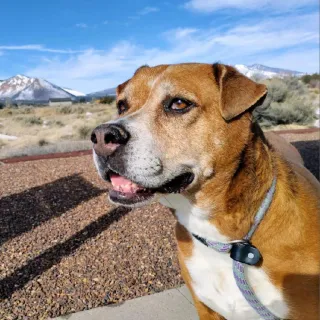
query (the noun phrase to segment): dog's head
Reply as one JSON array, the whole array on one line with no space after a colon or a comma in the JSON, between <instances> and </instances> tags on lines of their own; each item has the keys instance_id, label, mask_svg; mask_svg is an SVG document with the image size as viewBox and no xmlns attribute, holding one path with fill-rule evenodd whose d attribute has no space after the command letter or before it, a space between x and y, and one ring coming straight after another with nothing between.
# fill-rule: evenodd
<instances>
[{"instance_id":1,"label":"dog's head","mask_svg":"<svg viewBox=\"0 0 320 320\"><path fill-rule=\"evenodd\" d=\"M177 65L162 65L153 67L146 66L139 68L131 79L117 87L117 104L119 116L117 120L100 125L93 131L92 136L95 163L101 177L112 182L113 188L109 194L110 200L118 204L132 206L149 202L157 194L175 193L179 192L192 195L217 174L227 171L228 166L237 160L248 138L251 124L251 113L254 106L260 104L266 95L266 87L247 78L232 67L219 64L181 64Z\"/></svg>"}]
</instances>

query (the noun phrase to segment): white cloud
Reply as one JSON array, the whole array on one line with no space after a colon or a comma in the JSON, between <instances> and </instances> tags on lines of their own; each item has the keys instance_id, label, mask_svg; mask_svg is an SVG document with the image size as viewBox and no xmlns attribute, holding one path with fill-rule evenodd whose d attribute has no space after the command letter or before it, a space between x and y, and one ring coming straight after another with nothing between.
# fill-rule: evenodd
<instances>
[{"instance_id":1,"label":"white cloud","mask_svg":"<svg viewBox=\"0 0 320 320\"><path fill-rule=\"evenodd\" d=\"M159 64L197 61L211 63L217 61L233 64L238 63L262 63L267 65L308 72L317 71L319 67L319 59L315 59L318 46L318 33L319 27L317 14L310 14L301 16L289 16L285 18L276 18L264 20L256 24L250 22L223 31L215 29L205 30L190 28L179 28L165 32L164 36L167 41L167 49L141 47L129 42L123 42L116 44L108 51L89 50L76 54L71 54L68 58L60 56L44 60L39 65L24 73L45 78L59 85L70 87L87 93L114 86L130 77L136 68L143 64L155 65Z\"/></svg>"},{"instance_id":2,"label":"white cloud","mask_svg":"<svg viewBox=\"0 0 320 320\"><path fill-rule=\"evenodd\" d=\"M84 51L82 50L74 50L62 49L58 49L46 48L45 46L38 44L29 44L27 45L21 45L1 46L0 44L0 50L5 51L32 51L47 52L63 54L67 54L80 53Z\"/></svg>"},{"instance_id":3,"label":"white cloud","mask_svg":"<svg viewBox=\"0 0 320 320\"><path fill-rule=\"evenodd\" d=\"M89 26L87 24L83 23L77 23L75 26L79 28L86 28Z\"/></svg>"},{"instance_id":4,"label":"white cloud","mask_svg":"<svg viewBox=\"0 0 320 320\"><path fill-rule=\"evenodd\" d=\"M170 30L164 33L164 34L169 41L173 41L185 38L197 32L198 30L199 29L191 28L178 28L176 29Z\"/></svg>"},{"instance_id":5,"label":"white cloud","mask_svg":"<svg viewBox=\"0 0 320 320\"><path fill-rule=\"evenodd\" d=\"M315 49L293 50L283 53L276 56L272 56L260 57L263 64L281 68L312 73L315 72L319 72L319 59L320 61L319 49Z\"/></svg>"},{"instance_id":6,"label":"white cloud","mask_svg":"<svg viewBox=\"0 0 320 320\"><path fill-rule=\"evenodd\" d=\"M211 12L223 9L229 9L252 10L261 10L270 9L278 11L286 11L311 5L317 5L319 1L315 0L189 0L185 5L186 8L197 11L202 12Z\"/></svg>"},{"instance_id":7,"label":"white cloud","mask_svg":"<svg viewBox=\"0 0 320 320\"><path fill-rule=\"evenodd\" d=\"M137 13L140 15L145 15L150 14L150 13L159 11L159 8L155 7L152 7L148 6L144 8L139 12Z\"/></svg>"}]
</instances>

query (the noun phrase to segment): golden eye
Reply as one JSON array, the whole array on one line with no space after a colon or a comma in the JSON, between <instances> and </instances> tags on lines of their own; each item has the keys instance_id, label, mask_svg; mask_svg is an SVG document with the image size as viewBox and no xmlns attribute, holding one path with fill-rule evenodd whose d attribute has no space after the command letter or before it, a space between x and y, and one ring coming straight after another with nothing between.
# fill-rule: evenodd
<instances>
[{"instance_id":1,"label":"golden eye","mask_svg":"<svg viewBox=\"0 0 320 320\"><path fill-rule=\"evenodd\" d=\"M182 112L180 113L186 112L196 105L193 105L195 104L191 102L182 98L173 98L167 106L166 108L168 111L177 112Z\"/></svg>"},{"instance_id":2,"label":"golden eye","mask_svg":"<svg viewBox=\"0 0 320 320\"><path fill-rule=\"evenodd\" d=\"M174 99L174 100L171 105L171 109L174 110L180 110L184 109L189 106L186 102L181 99Z\"/></svg>"}]
</instances>

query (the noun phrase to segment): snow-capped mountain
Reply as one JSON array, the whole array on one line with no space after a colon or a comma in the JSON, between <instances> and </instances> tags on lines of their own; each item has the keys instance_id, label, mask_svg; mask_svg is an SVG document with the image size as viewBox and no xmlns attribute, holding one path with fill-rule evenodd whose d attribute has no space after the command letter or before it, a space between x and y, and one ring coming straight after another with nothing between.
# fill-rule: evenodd
<instances>
[{"instance_id":1,"label":"snow-capped mountain","mask_svg":"<svg viewBox=\"0 0 320 320\"><path fill-rule=\"evenodd\" d=\"M259 64L255 64L248 66L240 64L234 66L236 68L242 73L249 77L255 77L263 79L275 77L296 76L301 76L305 74L297 71L295 71L270 67Z\"/></svg>"},{"instance_id":2,"label":"snow-capped mountain","mask_svg":"<svg viewBox=\"0 0 320 320\"><path fill-rule=\"evenodd\" d=\"M30 78L19 74L15 76L1 82L0 85L0 98L10 98L28 86L32 84L35 79L34 78Z\"/></svg>"},{"instance_id":3,"label":"snow-capped mountain","mask_svg":"<svg viewBox=\"0 0 320 320\"><path fill-rule=\"evenodd\" d=\"M49 99L58 98L69 98L73 100L77 100L81 97L85 97L85 94L71 89L65 89L55 85L43 79L35 78L28 77L23 75L17 75L1 82L0 83L0 99L4 99L9 98L14 101L49 101Z\"/></svg>"},{"instance_id":4,"label":"snow-capped mountain","mask_svg":"<svg viewBox=\"0 0 320 320\"><path fill-rule=\"evenodd\" d=\"M88 94L89 97L100 98L106 96L112 96L116 95L116 88L110 88L108 89L107 89L100 91L95 92Z\"/></svg>"},{"instance_id":5,"label":"snow-capped mountain","mask_svg":"<svg viewBox=\"0 0 320 320\"><path fill-rule=\"evenodd\" d=\"M67 88L63 88L63 90L73 95L73 96L80 97L84 97L87 95L83 93L78 91Z\"/></svg>"},{"instance_id":6,"label":"snow-capped mountain","mask_svg":"<svg viewBox=\"0 0 320 320\"><path fill-rule=\"evenodd\" d=\"M61 88L56 86L45 80L36 78L30 85L26 87L18 93L11 97L13 100L17 101L22 100L27 101L31 100L32 101L47 101L53 98L71 98L75 97Z\"/></svg>"}]
</instances>

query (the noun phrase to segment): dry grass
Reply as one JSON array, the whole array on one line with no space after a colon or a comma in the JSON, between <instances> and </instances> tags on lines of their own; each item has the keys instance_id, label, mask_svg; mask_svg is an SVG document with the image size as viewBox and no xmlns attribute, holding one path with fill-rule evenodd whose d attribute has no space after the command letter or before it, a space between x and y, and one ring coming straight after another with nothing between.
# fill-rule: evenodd
<instances>
[{"instance_id":1,"label":"dry grass","mask_svg":"<svg viewBox=\"0 0 320 320\"><path fill-rule=\"evenodd\" d=\"M89 137L92 129L98 125L111 119L115 116L116 112L115 104L96 104L78 104L66 107L38 107L30 108L4 109L0 110L0 133L6 135L19 137L11 141L3 139L0 142L0 159L16 156L40 154L55 152L65 152L86 149L90 148Z\"/></svg>"}]
</instances>

